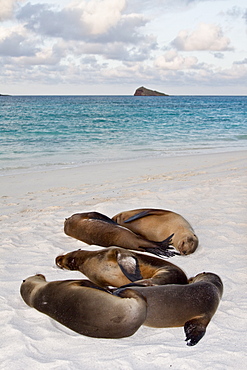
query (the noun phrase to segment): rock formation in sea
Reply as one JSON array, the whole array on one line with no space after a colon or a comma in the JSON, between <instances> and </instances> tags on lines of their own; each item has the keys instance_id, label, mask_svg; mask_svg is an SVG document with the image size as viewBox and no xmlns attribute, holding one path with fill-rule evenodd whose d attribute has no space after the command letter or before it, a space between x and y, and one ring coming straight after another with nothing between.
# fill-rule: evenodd
<instances>
[{"instance_id":1,"label":"rock formation in sea","mask_svg":"<svg viewBox=\"0 0 247 370\"><path fill-rule=\"evenodd\" d=\"M158 92L157 91L148 89L142 86L143 87L140 87L135 91L134 96L170 96L164 93Z\"/></svg>"}]
</instances>

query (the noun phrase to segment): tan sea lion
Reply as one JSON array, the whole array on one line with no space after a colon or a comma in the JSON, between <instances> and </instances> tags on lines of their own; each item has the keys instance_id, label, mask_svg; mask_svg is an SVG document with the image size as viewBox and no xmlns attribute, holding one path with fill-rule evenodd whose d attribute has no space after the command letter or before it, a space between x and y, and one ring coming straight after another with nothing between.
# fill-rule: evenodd
<instances>
[{"instance_id":1,"label":"tan sea lion","mask_svg":"<svg viewBox=\"0 0 247 370\"><path fill-rule=\"evenodd\" d=\"M132 289L142 294L147 300L147 316L143 325L159 328L176 327L184 326L186 337L187 345L192 346L196 344L205 334L206 328L217 309L223 292L223 285L220 277L212 273L201 273L190 279L188 285L176 285L178 284L147 287L131 286ZM121 293L124 287L116 290L114 294L118 294L119 290Z\"/></svg>"},{"instance_id":2,"label":"tan sea lion","mask_svg":"<svg viewBox=\"0 0 247 370\"><path fill-rule=\"evenodd\" d=\"M25 279L21 286L20 292L23 299L28 305L49 316L69 328L80 334L92 337L101 338L118 338L127 337L133 335L142 324L146 317L146 300L141 294L130 289L120 293L119 297L115 296L100 288L88 280L71 280L47 282L43 275L39 274Z\"/></svg>"},{"instance_id":3,"label":"tan sea lion","mask_svg":"<svg viewBox=\"0 0 247 370\"><path fill-rule=\"evenodd\" d=\"M169 235L174 234L172 238L172 245L182 254L186 255L194 252L198 245L198 239L191 225L180 215L171 211L159 209L136 209L119 213L111 218L111 219L120 225L125 227L144 238L156 241L160 241L166 239Z\"/></svg>"},{"instance_id":4,"label":"tan sea lion","mask_svg":"<svg viewBox=\"0 0 247 370\"><path fill-rule=\"evenodd\" d=\"M168 249L172 249L169 245L171 241L172 235L168 236L164 241L159 242L147 240L124 227L120 226L114 221L108 217L98 212L87 212L83 213L76 213L64 221L64 232L68 235L84 242L90 245L97 245L105 247L116 246L128 249L143 251L146 251L155 254L170 257L177 253Z\"/></svg>"},{"instance_id":5,"label":"tan sea lion","mask_svg":"<svg viewBox=\"0 0 247 370\"><path fill-rule=\"evenodd\" d=\"M128 284L134 281L146 286L160 284L187 284L188 282L186 275L179 267L163 259L132 251L117 247L109 247L111 248L94 251L78 250L56 257L56 266L70 270L77 270L81 272L97 285L105 288L109 286L118 287Z\"/></svg>"}]
</instances>

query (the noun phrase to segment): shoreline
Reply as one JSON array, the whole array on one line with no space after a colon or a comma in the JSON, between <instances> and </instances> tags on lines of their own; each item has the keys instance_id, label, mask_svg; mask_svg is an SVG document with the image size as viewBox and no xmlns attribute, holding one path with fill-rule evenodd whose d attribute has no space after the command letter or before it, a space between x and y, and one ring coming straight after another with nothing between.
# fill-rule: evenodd
<instances>
[{"instance_id":1,"label":"shoreline","mask_svg":"<svg viewBox=\"0 0 247 370\"><path fill-rule=\"evenodd\" d=\"M70 162L59 163L59 162L40 164L30 166L29 168L25 166L15 167L2 167L0 171L0 178L7 176L28 174L33 173L40 173L77 168L80 168L85 166L108 165L116 163L130 162L131 163L137 161L149 161L164 160L175 157L175 158L196 156L215 155L219 154L241 152L247 150L245 146L236 147L232 146L233 147L222 148L206 148L208 149L196 148L192 149L190 148L186 148L179 150L171 149L166 153L153 155L147 154L142 156L123 158L118 157L109 159L110 153L109 153L107 158L104 158L100 160L96 160L92 159L84 162L76 163L73 159L73 155ZM145 152L149 153L150 151Z\"/></svg>"},{"instance_id":2,"label":"shoreline","mask_svg":"<svg viewBox=\"0 0 247 370\"><path fill-rule=\"evenodd\" d=\"M14 195L18 191L16 188L16 181L20 192L21 183L25 182L25 189L22 191L32 191L41 190L44 185L45 188L61 186L75 186L71 181L72 177L76 183L79 181L91 184L96 184L104 182L112 178L113 180L123 179L127 176L131 176L152 175L167 172L169 173L181 171L192 170L210 167L210 161L214 162L218 160L220 164L228 160L235 161L239 159L243 160L247 158L247 150L239 150L220 153L210 153L194 155L172 156L171 157L138 159L86 164L78 166L58 169L46 170L23 173L5 175L1 177L0 190L2 196Z\"/></svg>"}]
</instances>

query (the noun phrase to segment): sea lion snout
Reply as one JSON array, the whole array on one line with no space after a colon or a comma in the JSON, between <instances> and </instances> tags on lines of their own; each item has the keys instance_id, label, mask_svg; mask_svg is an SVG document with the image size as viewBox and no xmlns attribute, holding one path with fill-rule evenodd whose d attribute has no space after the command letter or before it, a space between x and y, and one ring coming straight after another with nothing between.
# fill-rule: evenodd
<instances>
[{"instance_id":1,"label":"sea lion snout","mask_svg":"<svg viewBox=\"0 0 247 370\"><path fill-rule=\"evenodd\" d=\"M55 261L57 266L62 269L76 270L77 268L76 262L75 258L71 256L69 257L65 255L61 255L57 257Z\"/></svg>"},{"instance_id":2,"label":"sea lion snout","mask_svg":"<svg viewBox=\"0 0 247 370\"><path fill-rule=\"evenodd\" d=\"M195 236L190 235L192 236L186 236L183 238L181 240L178 244L178 249L182 255L187 255L193 253L196 249L198 245L198 240L196 236L194 235Z\"/></svg>"},{"instance_id":3,"label":"sea lion snout","mask_svg":"<svg viewBox=\"0 0 247 370\"><path fill-rule=\"evenodd\" d=\"M58 256L57 256L55 261L56 265L60 268L63 268L63 260L64 256L62 255Z\"/></svg>"}]
</instances>

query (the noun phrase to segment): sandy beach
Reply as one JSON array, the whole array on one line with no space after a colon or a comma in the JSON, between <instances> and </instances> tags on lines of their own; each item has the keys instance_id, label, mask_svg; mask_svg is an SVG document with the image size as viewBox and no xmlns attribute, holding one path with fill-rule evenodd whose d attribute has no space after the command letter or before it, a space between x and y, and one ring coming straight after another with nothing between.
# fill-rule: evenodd
<instances>
[{"instance_id":1,"label":"sandy beach","mask_svg":"<svg viewBox=\"0 0 247 370\"><path fill-rule=\"evenodd\" d=\"M12 370L31 369L53 369L66 370L73 369L99 370L104 368L124 370L163 369L204 370L245 369L247 358L246 354L247 306L246 288L247 278L247 261L246 250L247 234L246 173L247 151L234 152L106 163L42 172L2 176L0 180L1 215L1 270L0 321L2 330L1 339L0 368ZM218 309L207 329L206 336L194 347L186 346L183 328L156 329L143 326L131 337L122 339L97 339L80 336L25 304L19 293L22 280L37 273L45 274L47 281L84 278L80 272L60 270L56 267L54 261L57 255L81 248L96 249L65 235L63 231L64 218L78 212L97 211L111 217L118 212L139 207L154 207L172 210L184 216L193 226L200 242L199 246L195 253L188 256L175 256L169 261L181 267L189 277L203 271L210 271L218 274L224 283L224 294Z\"/></svg>"}]
</instances>

